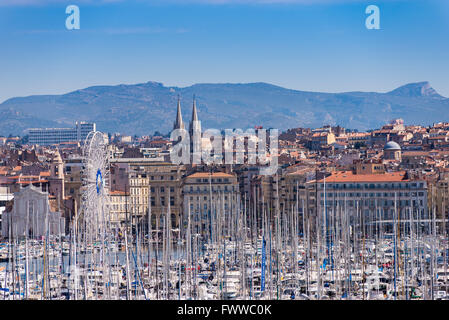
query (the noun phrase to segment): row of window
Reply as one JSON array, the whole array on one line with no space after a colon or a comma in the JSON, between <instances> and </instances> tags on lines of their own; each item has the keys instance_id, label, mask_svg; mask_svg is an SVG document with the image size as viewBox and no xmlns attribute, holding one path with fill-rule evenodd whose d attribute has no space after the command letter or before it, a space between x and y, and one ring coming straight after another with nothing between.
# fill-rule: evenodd
<instances>
[{"instance_id":1,"label":"row of window","mask_svg":"<svg viewBox=\"0 0 449 320\"><path fill-rule=\"evenodd\" d=\"M396 204L394 200L362 200L356 201L358 200L346 200L348 201L340 200L326 200L326 206L336 206L338 205L342 207L346 206L353 207L357 206L357 202L359 206L368 206L373 207L377 206L382 207L392 207ZM423 200L419 200L419 202L416 200L397 200L396 205L400 207L409 206L413 205L414 207L418 206L423 206ZM324 205L324 200L320 200L321 205Z\"/></svg>"},{"instance_id":2,"label":"row of window","mask_svg":"<svg viewBox=\"0 0 449 320\"><path fill-rule=\"evenodd\" d=\"M201 208L199 204L198 203L195 207L194 204L190 204L190 207L191 213L199 214L198 213L200 209ZM203 210L207 210L208 209L208 205L209 204L205 203L203 205ZM224 207L226 210L229 209L229 205L226 203L225 203ZM196 210L196 213L193 211Z\"/></svg>"},{"instance_id":3,"label":"row of window","mask_svg":"<svg viewBox=\"0 0 449 320\"><path fill-rule=\"evenodd\" d=\"M209 198L206 196L204 196L203 199L204 201L208 201ZM225 201L228 200L228 196L225 196L224 199ZM191 196L190 199L192 202L194 199L194 197ZM200 197L197 196L196 199L198 202L200 199ZM221 200L222 199L221 197L217 197L217 199ZM213 195L212 200L215 200L215 198ZM231 197L234 199L235 199L235 197Z\"/></svg>"},{"instance_id":4,"label":"row of window","mask_svg":"<svg viewBox=\"0 0 449 320\"><path fill-rule=\"evenodd\" d=\"M138 177L140 178L131 178L130 181L130 185L133 186L139 186L143 185L147 183L146 176L146 174L142 174ZM166 180L164 175L158 177L152 176L151 175L150 180L155 181L165 181L163 180L174 181L175 179L176 178L172 175L168 177Z\"/></svg>"},{"instance_id":5,"label":"row of window","mask_svg":"<svg viewBox=\"0 0 449 320\"><path fill-rule=\"evenodd\" d=\"M195 189L193 186L188 187L187 185L184 189L186 191L194 192L195 191L200 192L201 190L204 191L209 191L211 190L212 192L217 191L222 191L222 186L203 186L203 188L202 188L199 186L198 185ZM234 186L227 186L225 185L223 189L223 191L236 191L237 188Z\"/></svg>"},{"instance_id":6,"label":"row of window","mask_svg":"<svg viewBox=\"0 0 449 320\"><path fill-rule=\"evenodd\" d=\"M326 184L326 189L399 189L424 188L424 182L418 183L393 183L377 184L371 183L357 184L353 183L331 184L333 183ZM324 188L324 183L320 184L320 188Z\"/></svg>"},{"instance_id":7,"label":"row of window","mask_svg":"<svg viewBox=\"0 0 449 320\"><path fill-rule=\"evenodd\" d=\"M166 204L165 197L159 197L158 205L163 206L167 205ZM152 206L156 206L156 202L155 197L151 197L151 204ZM173 206L175 205L175 202L174 197L170 197L170 205Z\"/></svg>"},{"instance_id":8,"label":"row of window","mask_svg":"<svg viewBox=\"0 0 449 320\"><path fill-rule=\"evenodd\" d=\"M166 176L161 175L160 177L156 179L156 177L154 176L150 176L150 180L165 180L164 177ZM170 175L168 179L166 180L174 180L174 175Z\"/></svg>"},{"instance_id":9,"label":"row of window","mask_svg":"<svg viewBox=\"0 0 449 320\"><path fill-rule=\"evenodd\" d=\"M148 204L148 198L135 198L131 197L129 203L129 204L134 205L134 204L137 205ZM154 206L159 205L161 206L165 206L166 204L166 197L162 196L163 197L158 197L158 201L157 202L155 197L151 197L151 205ZM175 205L175 197L170 197L170 205L173 206Z\"/></svg>"},{"instance_id":10,"label":"row of window","mask_svg":"<svg viewBox=\"0 0 449 320\"><path fill-rule=\"evenodd\" d=\"M219 183L224 182L226 183L229 182L229 178L213 178L210 180L213 184L215 182ZM196 181L198 183L204 182L208 183L209 182L209 178L202 178L204 179L197 178Z\"/></svg>"},{"instance_id":11,"label":"row of window","mask_svg":"<svg viewBox=\"0 0 449 320\"><path fill-rule=\"evenodd\" d=\"M396 196L397 197L410 197L410 196L414 197L418 196L422 197L425 195L424 192L414 192L410 193L408 192L402 193L404 192L393 193L395 192L387 193L335 193L335 194L331 192L327 193L326 191L326 197L334 197L332 196L339 197L359 197L357 198L364 197L392 197L392 198ZM324 197L324 193L320 193L321 197Z\"/></svg>"},{"instance_id":12,"label":"row of window","mask_svg":"<svg viewBox=\"0 0 449 320\"><path fill-rule=\"evenodd\" d=\"M162 187L158 188L154 187L150 187L150 190L152 194L154 194L158 191L160 193L164 193L169 190L171 194L172 193L175 193L175 188L173 187L165 188L167 187ZM148 195L148 188L131 188L130 191L131 191L131 195Z\"/></svg>"}]
</instances>

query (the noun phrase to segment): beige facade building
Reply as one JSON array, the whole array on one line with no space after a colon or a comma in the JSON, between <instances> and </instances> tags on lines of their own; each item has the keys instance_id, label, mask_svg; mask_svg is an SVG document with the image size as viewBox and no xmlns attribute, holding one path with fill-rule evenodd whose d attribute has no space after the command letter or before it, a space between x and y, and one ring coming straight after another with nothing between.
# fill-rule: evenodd
<instances>
[{"instance_id":1,"label":"beige facade building","mask_svg":"<svg viewBox=\"0 0 449 320\"><path fill-rule=\"evenodd\" d=\"M50 164L50 175L48 179L49 181L49 194L57 199L59 206L58 210L61 209L65 194L64 187L64 164L61 157L60 153L56 150L52 157Z\"/></svg>"},{"instance_id":2,"label":"beige facade building","mask_svg":"<svg viewBox=\"0 0 449 320\"><path fill-rule=\"evenodd\" d=\"M337 141L336 140L335 135L331 132L317 132L319 133L315 133L312 135L311 144L311 149L314 150L318 150L322 147L323 147L327 146Z\"/></svg>"},{"instance_id":3,"label":"beige facade building","mask_svg":"<svg viewBox=\"0 0 449 320\"><path fill-rule=\"evenodd\" d=\"M356 132L354 133L349 133L347 134L348 142L351 145L361 144L367 146L370 144L371 135L370 133L362 132Z\"/></svg>"},{"instance_id":4,"label":"beige facade building","mask_svg":"<svg viewBox=\"0 0 449 320\"><path fill-rule=\"evenodd\" d=\"M191 222L194 226L195 232L205 235L210 235L210 214L215 215L217 210L224 210L224 215L230 218L225 220L230 222L237 203L239 198L239 184L235 175L219 172L207 173L200 172L187 176L184 180L183 189L185 218L190 209ZM186 218L182 223L186 224ZM224 225L225 229L230 227Z\"/></svg>"},{"instance_id":5,"label":"beige facade building","mask_svg":"<svg viewBox=\"0 0 449 320\"><path fill-rule=\"evenodd\" d=\"M302 223L303 213L306 220L310 223L314 220L316 204L316 193L314 180L316 172L314 167L299 167L290 169L277 176L255 176L252 181L251 190L251 203L254 203L254 198L260 212L262 211L262 205L267 212L267 216L273 223L277 208L277 203L279 203L279 209L282 217L290 220L290 216L283 215L282 213L286 213L297 212L302 230Z\"/></svg>"},{"instance_id":6,"label":"beige facade building","mask_svg":"<svg viewBox=\"0 0 449 320\"><path fill-rule=\"evenodd\" d=\"M449 171L444 171L439 173L438 177L434 177L437 179L428 182L428 197L429 209L432 213L435 209L435 214L437 221L441 228L445 228L446 230L449 226L448 222L449 214Z\"/></svg>"},{"instance_id":7,"label":"beige facade building","mask_svg":"<svg viewBox=\"0 0 449 320\"><path fill-rule=\"evenodd\" d=\"M413 212L416 220L418 216L422 219L428 219L427 200L427 182L423 180L417 180L411 179L405 171L393 172L389 172L381 174L356 174L351 171L338 171L325 178L318 181L318 212L323 212L325 208L327 213L330 214L337 212L342 207L349 215L352 223L358 223L357 216L364 216L366 222L385 221L386 225L390 227L396 210L397 210L397 218L402 220L409 219L410 212Z\"/></svg>"},{"instance_id":8,"label":"beige facade building","mask_svg":"<svg viewBox=\"0 0 449 320\"><path fill-rule=\"evenodd\" d=\"M128 203L129 194L122 191L110 191L110 203L111 201L110 210L110 219L113 230L118 230L123 227L126 220L127 207Z\"/></svg>"},{"instance_id":9,"label":"beige facade building","mask_svg":"<svg viewBox=\"0 0 449 320\"><path fill-rule=\"evenodd\" d=\"M82 188L83 170L83 159L80 157L75 157L71 158L65 159L64 164L64 187L65 197L72 197L76 203L78 209L80 208L80 204L82 193L81 186Z\"/></svg>"},{"instance_id":10,"label":"beige facade building","mask_svg":"<svg viewBox=\"0 0 449 320\"><path fill-rule=\"evenodd\" d=\"M185 173L185 167L166 162L156 162L151 159L141 158L123 158L119 159L113 159L111 162L118 172L123 171L128 178L127 181L122 181L125 185L116 187L114 191L121 191L129 194L128 201L128 219L133 225L147 221L149 209L149 205L151 202L151 218L152 228L162 228L162 222L167 211L170 205L171 223L174 228L179 226L180 216L182 212L182 178Z\"/></svg>"},{"instance_id":11,"label":"beige facade building","mask_svg":"<svg viewBox=\"0 0 449 320\"><path fill-rule=\"evenodd\" d=\"M359 161L355 162L353 171L357 174L380 174L385 173L385 166L379 161L371 160L367 160L369 161Z\"/></svg>"}]
</instances>

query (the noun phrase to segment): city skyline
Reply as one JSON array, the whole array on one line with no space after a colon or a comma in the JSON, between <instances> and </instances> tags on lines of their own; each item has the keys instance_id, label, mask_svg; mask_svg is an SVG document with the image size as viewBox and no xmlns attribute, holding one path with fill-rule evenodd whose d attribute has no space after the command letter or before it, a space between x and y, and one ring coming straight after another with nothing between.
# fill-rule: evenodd
<instances>
[{"instance_id":1,"label":"city skyline","mask_svg":"<svg viewBox=\"0 0 449 320\"><path fill-rule=\"evenodd\" d=\"M267 315L280 317L287 304L276 308L277 300L449 300L449 61L449 1L441 0L0 0L0 238L0 300L152 300L172 300L174 305L160 305L165 315L180 316Z\"/></svg>"}]
</instances>

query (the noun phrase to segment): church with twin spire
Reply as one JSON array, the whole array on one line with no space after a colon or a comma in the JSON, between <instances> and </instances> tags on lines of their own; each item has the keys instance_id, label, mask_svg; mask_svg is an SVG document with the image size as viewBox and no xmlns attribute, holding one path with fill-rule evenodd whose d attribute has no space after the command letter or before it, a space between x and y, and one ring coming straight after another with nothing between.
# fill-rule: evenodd
<instances>
[{"instance_id":1,"label":"church with twin spire","mask_svg":"<svg viewBox=\"0 0 449 320\"><path fill-rule=\"evenodd\" d=\"M193 98L192 117L189 126L188 130L190 143L190 151L193 157L198 156L200 157L199 160L201 159L200 153L201 151L201 140L202 134L201 123L199 120L198 116L195 95ZM179 129L186 130L182 117L181 104L179 96L178 98L177 109L177 113L173 128L173 130Z\"/></svg>"}]
</instances>

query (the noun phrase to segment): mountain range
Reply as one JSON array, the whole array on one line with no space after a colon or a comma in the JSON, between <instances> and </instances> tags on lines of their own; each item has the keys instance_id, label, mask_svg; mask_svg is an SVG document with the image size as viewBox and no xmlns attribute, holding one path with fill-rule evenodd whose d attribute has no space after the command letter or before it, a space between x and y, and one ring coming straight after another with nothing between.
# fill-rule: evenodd
<instances>
[{"instance_id":1,"label":"mountain range","mask_svg":"<svg viewBox=\"0 0 449 320\"><path fill-rule=\"evenodd\" d=\"M265 128L277 128L281 130L298 127L319 127L326 124L337 125L352 129L365 130L378 128L393 118L403 118L406 124L415 124L428 125L432 122L449 121L449 99L438 94L428 82L410 83L386 93L367 92L324 93L293 90L266 83L228 84L197 84L186 87L167 87L157 82L148 82L143 84L104 86L94 86L60 95L39 95L11 98L0 104L0 135L25 135L27 128L46 127L73 127L75 121L92 121L97 123L97 130L105 132L144 135L152 134L156 131L167 133L171 130L176 116L176 110L178 95L181 100L183 120L187 125L191 118L193 94L196 98L199 118L203 128L238 128L245 129L259 125Z\"/></svg>"}]
</instances>

